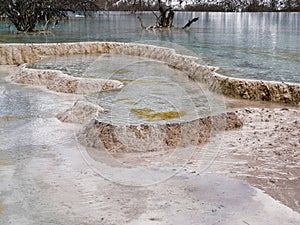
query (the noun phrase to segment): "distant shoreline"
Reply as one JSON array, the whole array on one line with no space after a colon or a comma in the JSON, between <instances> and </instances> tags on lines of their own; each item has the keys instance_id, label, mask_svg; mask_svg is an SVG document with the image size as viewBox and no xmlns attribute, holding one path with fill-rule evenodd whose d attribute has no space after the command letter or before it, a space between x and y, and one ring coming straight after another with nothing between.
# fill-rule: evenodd
<instances>
[{"instance_id":1,"label":"distant shoreline","mask_svg":"<svg viewBox=\"0 0 300 225\"><path fill-rule=\"evenodd\" d=\"M239 12L246 12L250 13L261 12L276 12L280 13L292 12L300 13L300 10L263 10L246 11L240 10L242 11L237 10L233 11L219 10L200 10L194 9L188 8L190 9L174 9L175 12L222 12L226 13ZM111 11L120 12L149 12L153 11L151 9L139 10L125 9L121 10L117 9L109 9L105 10L101 10L97 12L107 12ZM154 10L155 13L158 10Z\"/></svg>"}]
</instances>

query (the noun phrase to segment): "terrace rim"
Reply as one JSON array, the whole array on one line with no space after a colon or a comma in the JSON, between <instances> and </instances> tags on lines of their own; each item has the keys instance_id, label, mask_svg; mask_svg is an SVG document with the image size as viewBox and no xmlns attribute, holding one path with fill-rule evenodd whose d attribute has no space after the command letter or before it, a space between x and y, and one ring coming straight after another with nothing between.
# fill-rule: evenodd
<instances>
[{"instance_id":1,"label":"terrace rim","mask_svg":"<svg viewBox=\"0 0 300 225\"><path fill-rule=\"evenodd\" d=\"M131 43L109 42L78 42L76 43L61 43L31 44L0 44L0 65L21 65L25 63L33 63L43 58L57 55L61 56L81 54L118 54L136 56L157 60L181 71L193 80L206 84L211 91L219 93L229 97L240 99L262 101L267 101L279 103L287 103L298 107L300 103L300 84L296 83L292 83L269 81L242 79L227 77L217 73L218 68L214 67L201 65L196 62L197 58L179 54L173 49L150 45ZM20 70L21 75L26 68Z\"/></svg>"}]
</instances>

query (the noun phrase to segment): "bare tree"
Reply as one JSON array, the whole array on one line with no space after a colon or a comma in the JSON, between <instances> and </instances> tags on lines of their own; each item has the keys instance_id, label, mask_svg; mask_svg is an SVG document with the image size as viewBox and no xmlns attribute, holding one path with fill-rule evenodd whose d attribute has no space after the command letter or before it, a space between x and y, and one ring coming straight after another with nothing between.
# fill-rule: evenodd
<instances>
[{"instance_id":1,"label":"bare tree","mask_svg":"<svg viewBox=\"0 0 300 225\"><path fill-rule=\"evenodd\" d=\"M42 22L47 25L51 21L55 20L62 17L66 16L66 11L86 11L97 10L98 6L96 5L94 0L37 0L0 0L0 15L6 16L15 26L18 31L30 32L34 31L37 24Z\"/></svg>"},{"instance_id":2,"label":"bare tree","mask_svg":"<svg viewBox=\"0 0 300 225\"><path fill-rule=\"evenodd\" d=\"M133 11L136 12L142 5L142 0L133 0Z\"/></svg>"},{"instance_id":3,"label":"bare tree","mask_svg":"<svg viewBox=\"0 0 300 225\"><path fill-rule=\"evenodd\" d=\"M158 0L158 3L160 15L157 18L156 24L157 23L159 27L171 27L173 26L174 12L172 8L173 7L167 6L162 4L161 0Z\"/></svg>"},{"instance_id":4,"label":"bare tree","mask_svg":"<svg viewBox=\"0 0 300 225\"><path fill-rule=\"evenodd\" d=\"M157 4L158 10L156 9L157 10L159 14L156 13L155 9L152 9L152 12L156 18L156 22L155 25L153 25L146 27L144 25L141 17L139 16L138 18L143 29L148 29L167 28L172 28L173 26L173 22L175 14L175 13L172 7L168 5L167 5L160 0L157 0ZM185 26L182 27L182 29L185 29L191 26L192 23L196 22L199 18L193 18L187 22ZM171 2L171 0L167 1L170 2ZM181 1L180 5L182 3Z\"/></svg>"}]
</instances>

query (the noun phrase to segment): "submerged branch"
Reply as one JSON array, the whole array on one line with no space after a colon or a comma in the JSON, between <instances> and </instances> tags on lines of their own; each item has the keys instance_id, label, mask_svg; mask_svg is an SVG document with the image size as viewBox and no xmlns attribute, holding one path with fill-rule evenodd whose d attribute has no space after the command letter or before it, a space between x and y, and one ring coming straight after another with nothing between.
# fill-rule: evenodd
<instances>
[{"instance_id":1,"label":"submerged branch","mask_svg":"<svg viewBox=\"0 0 300 225\"><path fill-rule=\"evenodd\" d=\"M146 29L146 28L141 17L139 16L137 17L139 21L142 28L142 29Z\"/></svg>"},{"instance_id":2,"label":"submerged branch","mask_svg":"<svg viewBox=\"0 0 300 225\"><path fill-rule=\"evenodd\" d=\"M192 24L193 23L199 20L199 17L195 17L197 18L193 18L193 19L188 21L188 22L184 27L183 25L182 29L185 29L191 26Z\"/></svg>"},{"instance_id":3,"label":"submerged branch","mask_svg":"<svg viewBox=\"0 0 300 225\"><path fill-rule=\"evenodd\" d=\"M140 23L142 29L146 30L155 29L161 29L170 28L174 28L172 22L169 24L168 24L165 26L151 25L146 27L143 22L142 18L139 16L137 17ZM181 27L182 28L178 27L177 28L175 27L177 29L185 29L189 27L195 22L199 20L199 17L195 17L197 18L193 18L193 19L188 21L185 26ZM173 21L173 18L174 14L171 14L170 17L171 18L170 21Z\"/></svg>"}]
</instances>

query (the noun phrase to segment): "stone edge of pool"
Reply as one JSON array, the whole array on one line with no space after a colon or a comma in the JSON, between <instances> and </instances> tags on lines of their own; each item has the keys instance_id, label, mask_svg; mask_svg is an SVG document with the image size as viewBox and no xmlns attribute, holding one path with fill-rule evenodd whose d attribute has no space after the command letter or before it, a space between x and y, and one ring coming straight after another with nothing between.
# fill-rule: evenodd
<instances>
[{"instance_id":1,"label":"stone edge of pool","mask_svg":"<svg viewBox=\"0 0 300 225\"><path fill-rule=\"evenodd\" d=\"M160 61L168 65L184 72L192 79L206 84L213 91L224 95L230 97L249 100L268 101L279 103L287 103L293 105L299 105L300 101L300 84L294 83L290 83L233 78L224 76L216 72L216 68L207 66L200 65L196 62L196 58L175 53L174 49L150 45L131 43L105 42L79 42L77 43L63 43L19 44L0 44L0 64L5 65L20 65L26 63L31 63L39 60L44 57L57 55L61 56L65 55L86 54L104 54L113 53L144 57Z\"/></svg>"},{"instance_id":2,"label":"stone edge of pool","mask_svg":"<svg viewBox=\"0 0 300 225\"><path fill-rule=\"evenodd\" d=\"M92 78L87 78L75 77L65 74L61 71L57 70L48 70L32 69L26 68L26 64L24 64L19 67L17 71L10 76L10 80L16 83L23 84L31 85L42 86L52 91L64 93L75 94L86 94L95 93L101 91L105 91L121 89L124 86L122 82L115 80Z\"/></svg>"},{"instance_id":3,"label":"stone edge of pool","mask_svg":"<svg viewBox=\"0 0 300 225\"><path fill-rule=\"evenodd\" d=\"M77 134L77 137L81 144L88 147L97 148L103 148L103 147L111 152L134 152L157 151L163 149L173 149L180 147L196 146L206 143L214 133L223 131L236 129L240 128L243 124L242 122L234 112L226 112L219 115L210 116L196 119L192 121L186 121L179 123L153 124L144 124L120 126L100 121L98 119L92 118L82 128Z\"/></svg>"},{"instance_id":4,"label":"stone edge of pool","mask_svg":"<svg viewBox=\"0 0 300 225\"><path fill-rule=\"evenodd\" d=\"M261 100L282 103L288 103L292 105L299 105L300 97L300 84L240 79L222 76L216 72L216 68L197 64L195 57L177 54L174 49L142 44L107 42L80 42L81 43L37 44L0 44L0 61L2 65L21 65L11 77L11 80L18 83L42 86L54 91L67 93L84 94L105 90L109 90L121 88L123 84L119 81L84 78L75 78L56 70L38 70L26 68L26 63L32 63L46 57L57 55L61 56L81 54L119 54L144 57L159 61L184 72L189 78L206 84L211 90L229 97L252 100ZM105 147L108 151L117 152L154 151L158 148L174 148L182 146L205 144L213 131L229 130L241 127L243 122L233 113L228 112L221 115L207 117L181 123L175 123L160 125L149 125L145 124L120 126L105 123L94 119L97 113L101 113L104 109L93 104L83 103L75 103L73 107L56 117L63 122L72 122L84 124L76 136L80 143L88 147L100 148ZM161 142L154 146L150 145L157 139L158 134Z\"/></svg>"}]
</instances>

